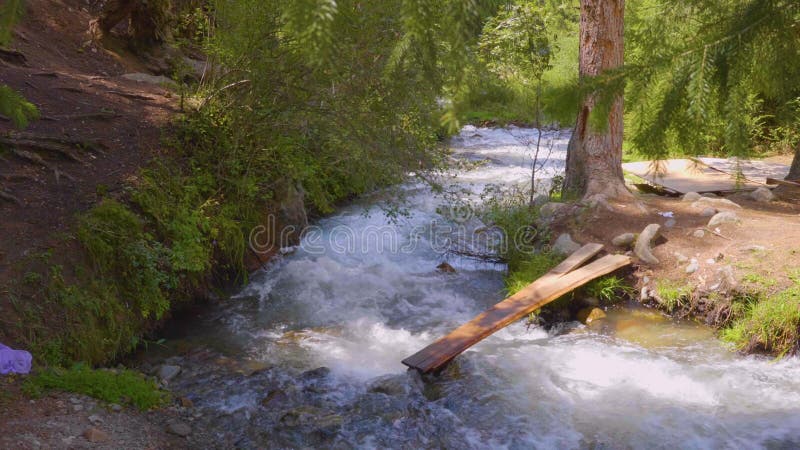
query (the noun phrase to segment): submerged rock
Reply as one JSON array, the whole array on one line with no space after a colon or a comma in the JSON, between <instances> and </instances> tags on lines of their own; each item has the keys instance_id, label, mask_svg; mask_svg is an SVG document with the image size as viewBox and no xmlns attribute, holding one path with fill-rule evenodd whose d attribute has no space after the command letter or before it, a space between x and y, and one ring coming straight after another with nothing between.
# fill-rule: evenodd
<instances>
[{"instance_id":1,"label":"submerged rock","mask_svg":"<svg viewBox=\"0 0 800 450\"><path fill-rule=\"evenodd\" d=\"M606 317L606 313L602 309L595 307L588 307L580 310L577 315L578 320L587 325L595 321L600 320Z\"/></svg>"},{"instance_id":2,"label":"submerged rock","mask_svg":"<svg viewBox=\"0 0 800 450\"><path fill-rule=\"evenodd\" d=\"M449 263L445 262L440 263L436 268L440 271L446 273L456 273L456 269L452 267Z\"/></svg>"},{"instance_id":3,"label":"submerged rock","mask_svg":"<svg viewBox=\"0 0 800 450\"><path fill-rule=\"evenodd\" d=\"M661 226L658 224L650 224L642 231L637 240L634 250L634 254L642 261L649 264L659 264L660 261L653 255L651 246L653 241L659 233Z\"/></svg>"},{"instance_id":4,"label":"submerged rock","mask_svg":"<svg viewBox=\"0 0 800 450\"><path fill-rule=\"evenodd\" d=\"M408 393L409 386L405 377L401 377L394 375L390 375L381 377L374 381L368 388L368 392L379 393L385 394L391 396L402 396Z\"/></svg>"},{"instance_id":5,"label":"submerged rock","mask_svg":"<svg viewBox=\"0 0 800 450\"><path fill-rule=\"evenodd\" d=\"M581 248L581 245L573 241L571 237L568 233L564 233L559 236L554 243L552 249L553 251L561 254L568 255L576 251Z\"/></svg>"}]
</instances>

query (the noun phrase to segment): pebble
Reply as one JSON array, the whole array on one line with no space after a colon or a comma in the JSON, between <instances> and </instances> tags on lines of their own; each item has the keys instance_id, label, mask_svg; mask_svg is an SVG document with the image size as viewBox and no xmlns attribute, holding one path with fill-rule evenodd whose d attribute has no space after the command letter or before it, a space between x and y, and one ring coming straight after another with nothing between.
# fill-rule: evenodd
<instances>
[{"instance_id":1,"label":"pebble","mask_svg":"<svg viewBox=\"0 0 800 450\"><path fill-rule=\"evenodd\" d=\"M681 264L685 263L689 261L689 258L686 256L680 253L677 252L673 255L675 255L679 264Z\"/></svg>"},{"instance_id":2,"label":"pebble","mask_svg":"<svg viewBox=\"0 0 800 450\"><path fill-rule=\"evenodd\" d=\"M103 420L100 416L96 415L90 415L88 418L88 419L91 423L97 425L95 424L103 423Z\"/></svg>"},{"instance_id":3,"label":"pebble","mask_svg":"<svg viewBox=\"0 0 800 450\"><path fill-rule=\"evenodd\" d=\"M123 408L122 407L121 405L117 404L111 404L110 407L112 411L117 412L121 412Z\"/></svg>"},{"instance_id":4,"label":"pebble","mask_svg":"<svg viewBox=\"0 0 800 450\"><path fill-rule=\"evenodd\" d=\"M676 221L675 219L669 218L664 224L665 227L667 228L671 228L675 226L677 222Z\"/></svg>"},{"instance_id":5,"label":"pebble","mask_svg":"<svg viewBox=\"0 0 800 450\"><path fill-rule=\"evenodd\" d=\"M702 239L703 238L705 237L705 231L701 229L700 229L693 231L693 237Z\"/></svg>"},{"instance_id":6,"label":"pebble","mask_svg":"<svg viewBox=\"0 0 800 450\"><path fill-rule=\"evenodd\" d=\"M699 264L697 260L693 258L692 259L690 263L686 268L685 271L688 274L692 274L696 272L699 268Z\"/></svg>"},{"instance_id":7,"label":"pebble","mask_svg":"<svg viewBox=\"0 0 800 450\"><path fill-rule=\"evenodd\" d=\"M181 367L176 365L163 365L159 368L158 375L159 379L165 382L168 382L176 377L181 371Z\"/></svg>"},{"instance_id":8,"label":"pebble","mask_svg":"<svg viewBox=\"0 0 800 450\"><path fill-rule=\"evenodd\" d=\"M109 435L103 431L98 429L94 427L90 427L83 432L82 436L88 441L94 443L100 443L105 442L109 440Z\"/></svg>"}]
</instances>

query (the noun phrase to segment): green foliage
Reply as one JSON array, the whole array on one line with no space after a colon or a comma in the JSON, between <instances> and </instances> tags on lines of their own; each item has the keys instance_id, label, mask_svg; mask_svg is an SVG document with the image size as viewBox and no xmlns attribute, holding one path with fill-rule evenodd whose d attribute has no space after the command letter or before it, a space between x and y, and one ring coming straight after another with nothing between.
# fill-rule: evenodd
<instances>
[{"instance_id":1,"label":"green foliage","mask_svg":"<svg viewBox=\"0 0 800 450\"><path fill-rule=\"evenodd\" d=\"M782 356L787 354L796 352L800 335L800 284L795 278L793 286L774 294L769 294L763 290L756 291L746 298L734 303L731 308L732 323L729 327L724 329L721 334L723 339L735 345L738 349L746 351L761 350Z\"/></svg>"},{"instance_id":2,"label":"green foliage","mask_svg":"<svg viewBox=\"0 0 800 450\"><path fill-rule=\"evenodd\" d=\"M516 293L532 282L544 275L562 261L563 257L554 253L546 252L530 254L525 258L518 261L513 270L511 268L505 281L506 285L506 289L509 295Z\"/></svg>"},{"instance_id":3,"label":"green foliage","mask_svg":"<svg viewBox=\"0 0 800 450\"><path fill-rule=\"evenodd\" d=\"M39 398L46 390L53 389L87 395L109 403L130 404L142 410L148 410L165 404L168 398L168 393L159 390L155 382L147 379L141 374L130 370L95 370L83 364L77 364L68 369L53 368L42 371L28 378L23 385L24 392L30 396Z\"/></svg>"},{"instance_id":4,"label":"green foliage","mask_svg":"<svg viewBox=\"0 0 800 450\"><path fill-rule=\"evenodd\" d=\"M612 303L624 297L630 297L634 294L634 290L623 278L613 275L595 280L588 284L584 289L587 295L594 297L606 303Z\"/></svg>"},{"instance_id":5,"label":"green foliage","mask_svg":"<svg viewBox=\"0 0 800 450\"><path fill-rule=\"evenodd\" d=\"M19 128L25 128L31 120L38 119L39 113L37 108L18 93L6 85L0 85L0 113L10 118L13 124Z\"/></svg>"},{"instance_id":6,"label":"green foliage","mask_svg":"<svg viewBox=\"0 0 800 450\"><path fill-rule=\"evenodd\" d=\"M25 10L25 5L23 0L5 0L0 6L0 46L6 46L10 42L14 25L20 20Z\"/></svg>"},{"instance_id":7,"label":"green foliage","mask_svg":"<svg viewBox=\"0 0 800 450\"><path fill-rule=\"evenodd\" d=\"M656 287L657 297L661 306L669 312L673 312L690 300L692 292L691 285L672 280L664 279L656 280Z\"/></svg>"}]
</instances>

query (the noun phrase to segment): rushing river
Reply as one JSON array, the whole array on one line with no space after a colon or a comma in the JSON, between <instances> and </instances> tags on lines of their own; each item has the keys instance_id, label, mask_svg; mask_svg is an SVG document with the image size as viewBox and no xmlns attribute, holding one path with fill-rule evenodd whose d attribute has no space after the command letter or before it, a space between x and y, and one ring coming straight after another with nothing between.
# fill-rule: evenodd
<instances>
[{"instance_id":1,"label":"rushing river","mask_svg":"<svg viewBox=\"0 0 800 450\"><path fill-rule=\"evenodd\" d=\"M574 322L549 331L520 322L498 332L456 359L440 376L423 378L406 370L400 361L503 298L503 266L444 253L440 230L452 224L440 214L442 202L421 185L406 186L413 214L391 226L379 210L365 216L363 203L353 205L321 221L300 247L254 276L247 288L183 325L170 339L170 349L181 353L167 361L180 364L184 371L169 386L192 400L198 412L196 422L215 437L208 447L245 448L598 448L797 448L800 444L800 364L795 358L782 361L736 355L721 345L709 329L692 323L672 321L653 311L631 305L609 309L607 318L587 327ZM461 173L453 181L477 194L490 183L529 183L534 129L476 129L468 126L452 143L457 157L486 163ZM544 134L542 156L550 156L540 173L546 177L562 171L568 136L552 132ZM457 272L444 274L435 268L446 260ZM478 226L468 217L458 219L458 225Z\"/></svg>"}]
</instances>

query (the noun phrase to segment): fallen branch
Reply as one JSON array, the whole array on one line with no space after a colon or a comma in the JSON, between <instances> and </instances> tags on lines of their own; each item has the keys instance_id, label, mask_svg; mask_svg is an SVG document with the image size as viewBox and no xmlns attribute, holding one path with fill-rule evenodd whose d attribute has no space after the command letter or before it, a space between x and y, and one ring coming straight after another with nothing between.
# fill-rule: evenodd
<instances>
[{"instance_id":1,"label":"fallen branch","mask_svg":"<svg viewBox=\"0 0 800 450\"><path fill-rule=\"evenodd\" d=\"M222 87L209 95L209 96L205 97L198 107L198 109L202 109L208 101L210 101L212 98L226 90L242 85L252 82L248 79L244 79L236 82L234 82Z\"/></svg>"},{"instance_id":2,"label":"fallen branch","mask_svg":"<svg viewBox=\"0 0 800 450\"><path fill-rule=\"evenodd\" d=\"M707 227L704 227L705 230L719 237L729 240L733 240L732 238L725 236Z\"/></svg>"},{"instance_id":3,"label":"fallen branch","mask_svg":"<svg viewBox=\"0 0 800 450\"><path fill-rule=\"evenodd\" d=\"M118 95L126 98L138 100L155 101L156 99L152 97L138 94L130 93L119 91L107 91L108 93Z\"/></svg>"},{"instance_id":4,"label":"fallen branch","mask_svg":"<svg viewBox=\"0 0 800 450\"><path fill-rule=\"evenodd\" d=\"M10 146L27 148L35 150L56 153L61 155L68 159L82 164L86 164L86 162L72 151L72 147L56 142L8 138L0 137L0 144L4 144Z\"/></svg>"}]
</instances>

